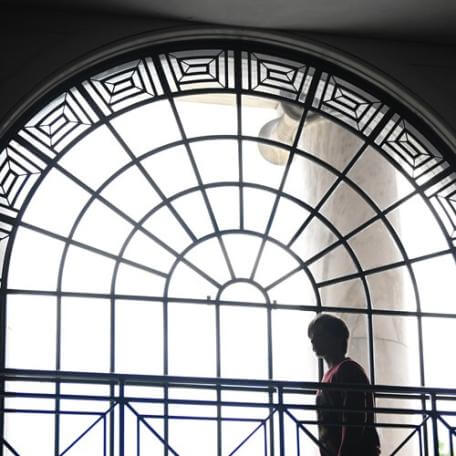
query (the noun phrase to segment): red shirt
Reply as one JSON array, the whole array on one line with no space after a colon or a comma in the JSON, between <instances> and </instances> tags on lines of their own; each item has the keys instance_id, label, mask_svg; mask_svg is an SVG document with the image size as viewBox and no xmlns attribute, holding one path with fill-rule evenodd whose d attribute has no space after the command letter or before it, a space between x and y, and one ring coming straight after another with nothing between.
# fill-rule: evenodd
<instances>
[{"instance_id":1,"label":"red shirt","mask_svg":"<svg viewBox=\"0 0 456 456\"><path fill-rule=\"evenodd\" d=\"M374 426L374 416L372 412L364 412L352 413L344 412L343 409L354 409L359 410L372 408L374 404L373 393L357 391L329 390L322 390L317 392L317 412L319 424L319 442L330 451L321 450L321 456L335 455L340 456L378 456L380 452L380 445L378 435ZM345 359L325 373L321 382L335 384L360 384L369 385L369 381L362 367L357 363L349 358ZM334 407L343 411L322 410L322 407ZM349 426L354 423L358 426Z\"/></svg>"}]
</instances>

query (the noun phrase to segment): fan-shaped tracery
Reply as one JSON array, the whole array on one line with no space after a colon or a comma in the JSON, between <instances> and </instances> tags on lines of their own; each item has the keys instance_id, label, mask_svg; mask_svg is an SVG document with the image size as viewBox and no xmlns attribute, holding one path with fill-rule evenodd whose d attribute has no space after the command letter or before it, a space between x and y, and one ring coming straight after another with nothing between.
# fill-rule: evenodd
<instances>
[{"instance_id":1,"label":"fan-shaped tracery","mask_svg":"<svg viewBox=\"0 0 456 456\"><path fill-rule=\"evenodd\" d=\"M6 367L210 376L255 377L315 380L317 368L304 337L306 323L321 309L345 314L364 362L374 380L407 384L433 383L435 366L429 355L440 335L430 329L436 320L456 317L452 297L455 271L456 179L449 160L405 117L382 101L374 88L360 88L322 62L306 63L306 57L288 59L247 50L213 49L177 49L171 52L151 52L79 82L38 112L4 146L1 153L0 242L6 252L1 284L6 301ZM386 380L378 359L389 336L405 347L411 377ZM29 335L26 313L33 303L43 308L37 324L48 329L54 338L39 340L27 355L19 348ZM80 337L87 337L90 343L75 351ZM138 326L138 334L129 340L131 325ZM290 356L300 359L293 366L283 360ZM188 363L190 352L202 359ZM97 324L86 326L88 318L94 318ZM149 318L149 327L140 319Z\"/></svg>"}]
</instances>

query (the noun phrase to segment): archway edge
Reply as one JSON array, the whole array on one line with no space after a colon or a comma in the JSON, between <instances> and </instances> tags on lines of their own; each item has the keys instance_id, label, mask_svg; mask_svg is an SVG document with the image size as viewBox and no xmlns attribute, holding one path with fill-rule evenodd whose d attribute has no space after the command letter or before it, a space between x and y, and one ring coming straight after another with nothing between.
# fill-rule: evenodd
<instances>
[{"instance_id":1,"label":"archway edge","mask_svg":"<svg viewBox=\"0 0 456 456\"><path fill-rule=\"evenodd\" d=\"M66 81L70 80L89 68L129 53L150 47L189 41L230 40L238 42L265 44L312 56L336 66L354 75L387 94L405 108L421 122L428 126L431 131L454 153L456 149L456 134L441 115L428 103L421 99L417 93L413 92L401 82L395 79L370 63L346 51L319 41L318 38L301 35L252 29L214 26L177 26L143 33L106 44L78 58L72 63L57 71L39 84L33 92L24 97L0 124L0 143L8 142L10 136L30 115L30 111L45 97L52 97Z\"/></svg>"}]
</instances>

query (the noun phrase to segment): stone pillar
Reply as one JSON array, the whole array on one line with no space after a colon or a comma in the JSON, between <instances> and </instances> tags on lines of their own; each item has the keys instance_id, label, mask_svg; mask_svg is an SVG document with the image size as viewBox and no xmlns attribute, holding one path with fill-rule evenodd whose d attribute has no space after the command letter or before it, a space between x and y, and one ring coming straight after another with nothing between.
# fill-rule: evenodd
<instances>
[{"instance_id":1,"label":"stone pillar","mask_svg":"<svg viewBox=\"0 0 456 456\"><path fill-rule=\"evenodd\" d=\"M393 316L380 316L373 319L375 360L375 380L376 384L401 385L416 384L416 380L409 378L410 367L419 360L412 359L409 352L407 327L403 321ZM299 147L343 171L363 142L348 130L320 116L316 116L305 125ZM372 189L376 184L375 193L377 201L393 201L398 191L396 172L375 150L367 148L365 152L366 156L348 173L349 177L353 176L361 188ZM383 227L379 224L357 240L353 238L352 247L366 268L382 264L382 259L397 257L398 253L395 249L394 243L386 241L382 233ZM403 275L393 271L370 279L372 307L377 308L402 309L405 296ZM347 226L347 217L360 221L369 219L372 215L366 205L362 204L356 195L349 192L341 193L339 198L334 194L321 209L337 228ZM369 375L369 345L367 316L345 313L339 313L350 329L349 356L361 363ZM321 292L322 304L338 307L366 307L366 300L360 281L352 281L344 284L322 288ZM338 271L350 271L349 256L340 256L332 258L328 255L315 265L314 272L324 281L338 276ZM382 454L390 454L410 432L410 430L389 430L384 428L379 430L382 442ZM321 179L314 171L307 173L308 191L316 196L323 194L328 185L326 173L322 172ZM407 422L410 418L398 416L377 416L377 422ZM412 405L384 399L377 401L377 406L407 407ZM400 453L407 456L417 454L413 443L408 443ZM400 219L391 219L397 229L400 225ZM317 232L315 242L322 243Z\"/></svg>"}]
</instances>

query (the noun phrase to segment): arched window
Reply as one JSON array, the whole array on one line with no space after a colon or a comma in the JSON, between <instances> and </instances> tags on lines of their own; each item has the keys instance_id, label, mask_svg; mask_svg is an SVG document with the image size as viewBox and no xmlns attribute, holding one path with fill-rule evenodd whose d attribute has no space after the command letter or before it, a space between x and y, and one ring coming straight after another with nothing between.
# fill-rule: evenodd
<instances>
[{"instance_id":1,"label":"arched window","mask_svg":"<svg viewBox=\"0 0 456 456\"><path fill-rule=\"evenodd\" d=\"M306 337L307 323L320 311L339 314L352 330L349 352L362 363L374 383L407 386L455 386L456 369L436 359L442 346L451 346L454 326L456 189L453 158L426 127L379 89L328 62L290 50L236 42L203 42L191 45L177 44L143 50L88 71L31 115L23 127L13 132L1 152L1 243L4 256L2 287L5 340L4 362L7 369L312 381L319 381L318 367ZM75 435L69 417L39 416L42 446L64 450ZM10 444L28 448L23 432L28 417L7 416L5 433ZM97 390L69 384L40 383L39 391L74 394ZM179 448L179 421L169 422L171 436L175 425L175 445ZM64 398L50 405L64 410ZM197 426L191 432L206 434L208 429ZM56 443L49 426L59 435Z\"/></svg>"}]
</instances>

